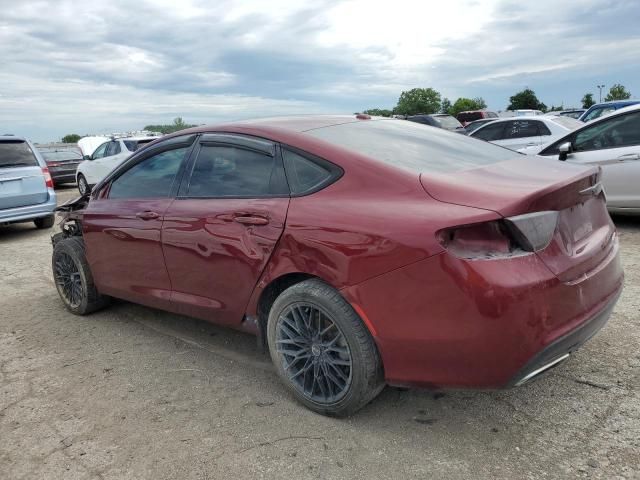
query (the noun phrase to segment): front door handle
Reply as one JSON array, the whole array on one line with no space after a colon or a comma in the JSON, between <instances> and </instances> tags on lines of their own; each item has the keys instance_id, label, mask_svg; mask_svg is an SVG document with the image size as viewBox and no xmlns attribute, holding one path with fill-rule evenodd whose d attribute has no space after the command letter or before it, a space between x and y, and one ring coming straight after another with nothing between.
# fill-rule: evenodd
<instances>
[{"instance_id":1,"label":"front door handle","mask_svg":"<svg viewBox=\"0 0 640 480\"><path fill-rule=\"evenodd\" d=\"M621 156L616 159L621 162L629 160L640 160L640 154L634 153L630 153L632 154L626 154Z\"/></svg>"},{"instance_id":2,"label":"front door handle","mask_svg":"<svg viewBox=\"0 0 640 480\"><path fill-rule=\"evenodd\" d=\"M142 211L144 212L140 212L136 213L136 217L141 218L139 219L147 220L156 219L160 217L160 216L161 215L156 212L150 211Z\"/></svg>"},{"instance_id":3,"label":"front door handle","mask_svg":"<svg viewBox=\"0 0 640 480\"><path fill-rule=\"evenodd\" d=\"M246 225L267 225L269 222L268 218L256 215L244 214L238 214L234 216L233 220L239 223Z\"/></svg>"}]
</instances>

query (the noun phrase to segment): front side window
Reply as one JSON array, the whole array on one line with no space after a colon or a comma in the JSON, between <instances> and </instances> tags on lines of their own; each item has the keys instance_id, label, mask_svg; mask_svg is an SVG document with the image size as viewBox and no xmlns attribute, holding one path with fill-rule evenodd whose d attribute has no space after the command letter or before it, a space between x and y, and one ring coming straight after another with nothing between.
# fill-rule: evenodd
<instances>
[{"instance_id":1,"label":"front side window","mask_svg":"<svg viewBox=\"0 0 640 480\"><path fill-rule=\"evenodd\" d=\"M110 142L105 142L97 148L94 152L92 156L92 159L98 159L102 158L106 156L106 152Z\"/></svg>"},{"instance_id":2,"label":"front side window","mask_svg":"<svg viewBox=\"0 0 640 480\"><path fill-rule=\"evenodd\" d=\"M289 194L281 161L270 155L250 149L224 145L205 145L201 146L192 171L185 196L190 197L232 197L251 198Z\"/></svg>"},{"instance_id":3,"label":"front side window","mask_svg":"<svg viewBox=\"0 0 640 480\"><path fill-rule=\"evenodd\" d=\"M539 134L538 126L539 122L527 120L518 120L514 121L508 122L505 131L505 138L508 139L524 138L529 137L538 136Z\"/></svg>"},{"instance_id":4,"label":"front side window","mask_svg":"<svg viewBox=\"0 0 640 480\"><path fill-rule=\"evenodd\" d=\"M176 149L165 151L145 159L135 164L112 181L108 195L109 199L160 198L168 197L170 193L181 164L190 146Z\"/></svg>"},{"instance_id":5,"label":"front side window","mask_svg":"<svg viewBox=\"0 0 640 480\"><path fill-rule=\"evenodd\" d=\"M622 115L606 120L604 120L590 127L577 132L573 145L573 149L577 152L629 146L640 145L640 112L635 112L630 114Z\"/></svg>"}]
</instances>

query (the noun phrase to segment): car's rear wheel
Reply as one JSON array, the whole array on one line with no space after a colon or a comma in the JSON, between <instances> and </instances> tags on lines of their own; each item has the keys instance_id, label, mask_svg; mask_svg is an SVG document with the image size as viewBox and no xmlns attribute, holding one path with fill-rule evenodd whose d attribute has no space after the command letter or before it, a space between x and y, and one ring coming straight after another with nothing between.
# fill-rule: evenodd
<instances>
[{"instance_id":1,"label":"car's rear wheel","mask_svg":"<svg viewBox=\"0 0 640 480\"><path fill-rule=\"evenodd\" d=\"M57 241L54 247L52 261L53 275L57 290L67 309L71 312L78 315L85 315L104 307L108 304L109 298L100 294L95 286L89 266L86 259L83 239L79 237L69 237Z\"/></svg>"},{"instance_id":2,"label":"car's rear wheel","mask_svg":"<svg viewBox=\"0 0 640 480\"><path fill-rule=\"evenodd\" d=\"M35 219L34 222L35 226L39 229L45 229L50 228L54 225L55 219L55 215L50 215L48 216Z\"/></svg>"},{"instance_id":3,"label":"car's rear wheel","mask_svg":"<svg viewBox=\"0 0 640 480\"><path fill-rule=\"evenodd\" d=\"M83 196L89 193L90 188L88 183L86 179L83 174L79 174L77 178L77 184L79 192Z\"/></svg>"},{"instance_id":4,"label":"car's rear wheel","mask_svg":"<svg viewBox=\"0 0 640 480\"><path fill-rule=\"evenodd\" d=\"M281 379L298 400L313 411L331 416L347 416L357 411L374 398L384 387L382 367L377 348L369 332L360 318L340 293L320 280L312 279L294 285L283 292L275 301L270 311L267 329L268 342L271 356Z\"/></svg>"}]
</instances>

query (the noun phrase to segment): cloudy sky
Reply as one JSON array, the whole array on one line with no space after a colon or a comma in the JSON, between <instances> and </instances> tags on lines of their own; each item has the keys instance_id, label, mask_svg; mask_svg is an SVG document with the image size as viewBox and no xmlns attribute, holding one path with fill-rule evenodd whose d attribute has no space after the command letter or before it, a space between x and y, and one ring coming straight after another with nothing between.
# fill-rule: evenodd
<instances>
[{"instance_id":1,"label":"cloudy sky","mask_svg":"<svg viewBox=\"0 0 640 480\"><path fill-rule=\"evenodd\" d=\"M547 105L577 105L585 91L597 92L596 84L621 83L640 97L640 5L637 0L453 0L437 1L315 0L219 0L58 1L0 0L0 131L26 135L36 141L55 140L68 133L95 133L138 129L150 123L169 123L177 115L192 123L212 123L224 120L295 113L350 113L372 107L393 108L402 89L431 86L453 101L459 96L483 96L492 110L505 109L510 95L529 85Z\"/></svg>"}]
</instances>

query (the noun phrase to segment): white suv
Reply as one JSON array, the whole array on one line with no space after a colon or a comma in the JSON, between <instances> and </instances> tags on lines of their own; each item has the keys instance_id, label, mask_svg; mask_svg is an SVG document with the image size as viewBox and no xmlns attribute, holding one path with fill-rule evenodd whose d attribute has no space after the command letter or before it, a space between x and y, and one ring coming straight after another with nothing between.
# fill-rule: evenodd
<instances>
[{"instance_id":1,"label":"white suv","mask_svg":"<svg viewBox=\"0 0 640 480\"><path fill-rule=\"evenodd\" d=\"M84 160L78 166L76 172L76 178L79 191L81 195L89 194L90 189L140 147L150 142L159 138L158 136L146 136L142 137L113 138L99 145L92 154L84 156Z\"/></svg>"}]
</instances>

